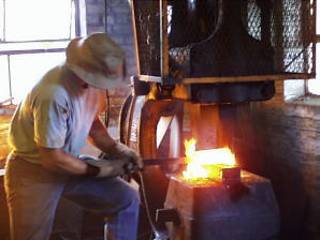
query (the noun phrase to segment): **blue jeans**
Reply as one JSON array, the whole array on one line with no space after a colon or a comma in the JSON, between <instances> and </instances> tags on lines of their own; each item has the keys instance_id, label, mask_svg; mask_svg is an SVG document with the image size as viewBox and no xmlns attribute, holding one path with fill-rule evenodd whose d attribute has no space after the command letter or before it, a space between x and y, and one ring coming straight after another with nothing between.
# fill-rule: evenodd
<instances>
[{"instance_id":1,"label":"blue jeans","mask_svg":"<svg viewBox=\"0 0 320 240\"><path fill-rule=\"evenodd\" d=\"M56 209L61 196L73 201L86 209L96 211L103 213L111 220L108 224L108 230L112 236L112 239L121 240L135 240L137 235L138 218L140 202L139 193L126 182L120 178L100 178L70 177L58 174L48 171L39 165L30 163L22 159L15 157L9 157L6 167L5 182L6 195L9 209L11 240L45 240L49 239L53 224Z\"/></svg>"}]
</instances>

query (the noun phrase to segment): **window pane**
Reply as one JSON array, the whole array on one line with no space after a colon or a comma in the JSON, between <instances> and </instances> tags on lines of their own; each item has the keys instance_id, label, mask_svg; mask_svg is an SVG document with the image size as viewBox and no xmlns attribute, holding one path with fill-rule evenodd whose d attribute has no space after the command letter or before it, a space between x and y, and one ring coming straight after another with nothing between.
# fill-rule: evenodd
<instances>
[{"instance_id":1,"label":"window pane","mask_svg":"<svg viewBox=\"0 0 320 240\"><path fill-rule=\"evenodd\" d=\"M305 95L305 82L302 78L301 80L290 80L284 81L284 93L285 99L286 101L299 98L300 97Z\"/></svg>"},{"instance_id":2,"label":"window pane","mask_svg":"<svg viewBox=\"0 0 320 240\"><path fill-rule=\"evenodd\" d=\"M4 15L4 7L3 2L4 1L0 0L0 40L4 39L3 38L3 33L4 25L4 21L3 23L4 17L3 17Z\"/></svg>"},{"instance_id":3,"label":"window pane","mask_svg":"<svg viewBox=\"0 0 320 240\"><path fill-rule=\"evenodd\" d=\"M315 94L320 95L320 43L317 43L316 46L316 79L309 80L308 83L308 88L309 92Z\"/></svg>"},{"instance_id":4,"label":"window pane","mask_svg":"<svg viewBox=\"0 0 320 240\"><path fill-rule=\"evenodd\" d=\"M12 88L15 103L19 102L27 92L29 90L36 84L45 73L48 70L52 67L63 62L65 59L65 52L59 53L49 53L33 54L29 54L17 55L11 56L11 66Z\"/></svg>"},{"instance_id":5,"label":"window pane","mask_svg":"<svg viewBox=\"0 0 320 240\"><path fill-rule=\"evenodd\" d=\"M6 55L2 55L1 57L0 55L0 83L1 81L0 90L0 102L10 98L9 82L8 67L7 57Z\"/></svg>"},{"instance_id":6,"label":"window pane","mask_svg":"<svg viewBox=\"0 0 320 240\"><path fill-rule=\"evenodd\" d=\"M69 38L70 34L72 17L71 0L30 0L26 1L18 0L5 1L6 11L6 40L9 41L37 40L50 39L58 39Z\"/></svg>"}]
</instances>

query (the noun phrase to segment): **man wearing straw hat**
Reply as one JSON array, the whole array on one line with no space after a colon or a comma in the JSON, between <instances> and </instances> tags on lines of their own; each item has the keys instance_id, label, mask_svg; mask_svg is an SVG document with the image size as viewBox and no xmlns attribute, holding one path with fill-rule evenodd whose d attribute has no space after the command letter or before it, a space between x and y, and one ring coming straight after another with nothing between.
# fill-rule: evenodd
<instances>
[{"instance_id":1,"label":"man wearing straw hat","mask_svg":"<svg viewBox=\"0 0 320 240\"><path fill-rule=\"evenodd\" d=\"M17 108L11 123L9 139L12 149L7 161L5 179L5 186L10 218L11 240L44 240L49 238L51 232L57 205L62 196L88 209L104 213L108 216L112 216L108 226L111 239L124 240L136 239L139 208L140 200L138 191L132 187L118 176L124 175L131 165L130 170L142 167L142 161L138 154L131 149L110 137L105 127L99 120L100 103L105 95L105 90L117 86L124 75L124 54L121 48L104 33L94 33L85 38L76 38L69 43L66 52L67 62L48 71L27 95ZM104 153L104 159L97 159L85 157L79 157L80 149L85 145L87 138Z\"/></svg>"}]
</instances>

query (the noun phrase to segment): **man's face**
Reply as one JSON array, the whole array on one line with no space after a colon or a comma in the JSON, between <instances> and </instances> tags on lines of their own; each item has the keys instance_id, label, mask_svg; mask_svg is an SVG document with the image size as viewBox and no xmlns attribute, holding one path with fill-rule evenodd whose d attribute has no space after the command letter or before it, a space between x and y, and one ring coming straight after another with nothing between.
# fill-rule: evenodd
<instances>
[{"instance_id":1,"label":"man's face","mask_svg":"<svg viewBox=\"0 0 320 240\"><path fill-rule=\"evenodd\" d=\"M72 82L73 82L80 87L81 90L85 90L89 88L91 86L75 74L72 71Z\"/></svg>"}]
</instances>

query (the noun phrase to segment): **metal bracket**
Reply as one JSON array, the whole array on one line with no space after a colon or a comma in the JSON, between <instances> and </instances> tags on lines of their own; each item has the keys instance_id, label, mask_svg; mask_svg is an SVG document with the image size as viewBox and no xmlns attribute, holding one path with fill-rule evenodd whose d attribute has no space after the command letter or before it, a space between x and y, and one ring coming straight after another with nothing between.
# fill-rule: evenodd
<instances>
[{"instance_id":1,"label":"metal bracket","mask_svg":"<svg viewBox=\"0 0 320 240\"><path fill-rule=\"evenodd\" d=\"M180 225L181 222L180 219L179 215L176 209L169 209L163 208L165 209L157 209L156 214L156 222L159 223L172 222L176 225Z\"/></svg>"}]
</instances>

